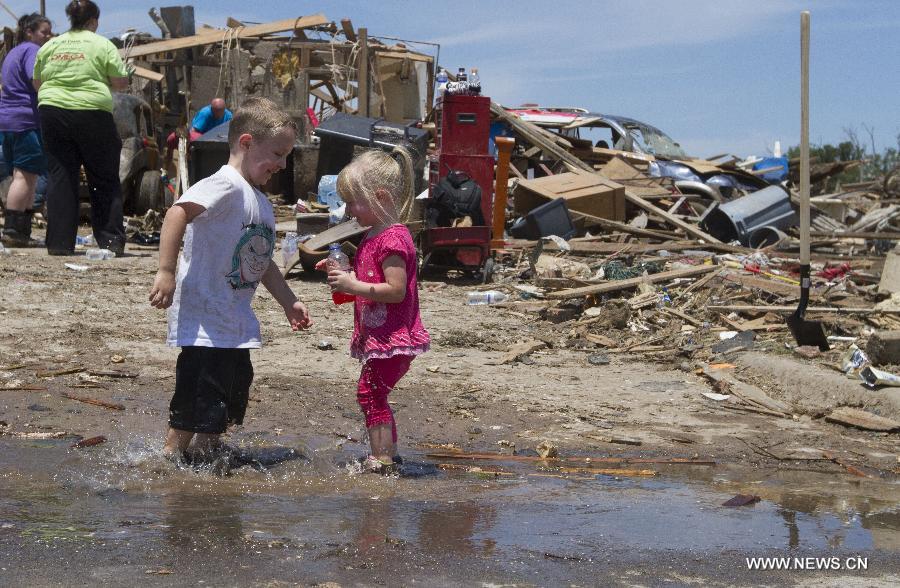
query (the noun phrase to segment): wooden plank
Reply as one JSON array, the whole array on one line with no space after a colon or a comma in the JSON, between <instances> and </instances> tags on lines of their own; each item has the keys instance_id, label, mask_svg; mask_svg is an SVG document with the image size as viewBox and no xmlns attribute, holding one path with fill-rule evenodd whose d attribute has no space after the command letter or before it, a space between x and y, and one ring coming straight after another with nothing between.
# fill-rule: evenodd
<instances>
[{"instance_id":1,"label":"wooden plank","mask_svg":"<svg viewBox=\"0 0 900 588\"><path fill-rule=\"evenodd\" d=\"M359 90L358 102L358 106L357 110L360 116L369 117L370 113L369 96L369 52L367 28L360 28L358 35L359 40L358 69L357 81Z\"/></svg>"},{"instance_id":2,"label":"wooden plank","mask_svg":"<svg viewBox=\"0 0 900 588\"><path fill-rule=\"evenodd\" d=\"M341 20L341 26L347 40L353 43L357 42L357 38L351 19L345 18Z\"/></svg>"},{"instance_id":3,"label":"wooden plank","mask_svg":"<svg viewBox=\"0 0 900 588\"><path fill-rule=\"evenodd\" d=\"M230 38L235 38L239 39L257 37L275 33L324 25L330 21L322 14L316 14L310 16L287 19L240 28L233 28L222 31L218 30L200 33L195 35L161 41L119 50L120 56L132 59L137 57L195 47L220 42Z\"/></svg>"},{"instance_id":4,"label":"wooden plank","mask_svg":"<svg viewBox=\"0 0 900 588\"><path fill-rule=\"evenodd\" d=\"M739 284L745 288L758 289L773 295L795 299L799 298L800 292L799 285L793 285L783 282L772 280L756 275L746 275L734 272L730 272L723 275L724 280ZM817 298L821 296L814 292L810 292L810 298Z\"/></svg>"},{"instance_id":5,"label":"wooden plank","mask_svg":"<svg viewBox=\"0 0 900 588\"><path fill-rule=\"evenodd\" d=\"M865 411L849 407L844 406L831 411L831 413L825 417L825 421L868 430L887 432L900 430L900 422Z\"/></svg>"},{"instance_id":6,"label":"wooden plank","mask_svg":"<svg viewBox=\"0 0 900 588\"><path fill-rule=\"evenodd\" d=\"M376 53L379 58L408 59L414 61L429 63L433 62L433 58L430 56L410 51L396 51L398 50L388 48L372 47L371 49Z\"/></svg>"},{"instance_id":7,"label":"wooden plank","mask_svg":"<svg viewBox=\"0 0 900 588\"><path fill-rule=\"evenodd\" d=\"M619 243L591 241L576 238L568 241L572 253L597 254L611 254L615 253L628 254L641 254L652 253L663 250L674 252L692 249L698 249L699 245L695 242L671 242L655 244L635 242L625 244ZM519 248L523 249L535 247L538 241L507 239L507 248ZM556 251L560 248L552 241L546 241L543 246L544 250Z\"/></svg>"},{"instance_id":8,"label":"wooden plank","mask_svg":"<svg viewBox=\"0 0 900 588\"><path fill-rule=\"evenodd\" d=\"M674 279L697 276L720 269L718 265L704 265L692 268L668 271L641 277L616 281L553 292L546 294L546 299L566 299L599 294L637 287L642 283L653 283L669 281Z\"/></svg>"},{"instance_id":9,"label":"wooden plank","mask_svg":"<svg viewBox=\"0 0 900 588\"><path fill-rule=\"evenodd\" d=\"M882 271L878 287L878 294L891 294L900 291L900 255L894 251L890 251L886 257L884 267Z\"/></svg>"},{"instance_id":10,"label":"wooden plank","mask_svg":"<svg viewBox=\"0 0 900 588\"><path fill-rule=\"evenodd\" d=\"M588 214L577 212L572 212L572 216L576 219L583 218L591 224L598 225L611 230L619 231L639 236L651 238L655 239L668 240L675 238L673 234L646 229L642 229L630 226L630 225L607 219L596 217Z\"/></svg>"},{"instance_id":11,"label":"wooden plank","mask_svg":"<svg viewBox=\"0 0 900 588\"><path fill-rule=\"evenodd\" d=\"M845 239L871 239L894 240L900 240L900 233L894 232L855 232L851 231L843 232L821 231L810 231L812 237L820 237Z\"/></svg>"},{"instance_id":12,"label":"wooden plank","mask_svg":"<svg viewBox=\"0 0 900 588\"><path fill-rule=\"evenodd\" d=\"M133 65L129 66L133 69L134 76L150 80L157 83L161 82L165 77L163 74L141 67Z\"/></svg>"},{"instance_id":13,"label":"wooden plank","mask_svg":"<svg viewBox=\"0 0 900 588\"><path fill-rule=\"evenodd\" d=\"M797 306L735 305L707 305L705 309L715 312L719 311L724 312L773 312L781 314L795 313ZM878 315L880 314L889 315L900 315L900 309L887 309L840 307L819 307L814 306L806 308L806 312L823 313L846 314Z\"/></svg>"}]
</instances>

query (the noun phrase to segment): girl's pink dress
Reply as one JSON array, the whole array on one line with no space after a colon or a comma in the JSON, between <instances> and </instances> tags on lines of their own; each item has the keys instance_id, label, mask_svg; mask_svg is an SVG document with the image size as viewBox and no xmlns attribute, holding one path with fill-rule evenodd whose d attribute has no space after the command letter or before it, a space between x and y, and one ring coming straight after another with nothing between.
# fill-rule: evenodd
<instances>
[{"instance_id":1,"label":"girl's pink dress","mask_svg":"<svg viewBox=\"0 0 900 588\"><path fill-rule=\"evenodd\" d=\"M408 229L403 224L393 224L372 239L367 235L359 246L354 262L354 270L359 281L371 283L381 283L386 282L381 263L394 254L404 260L407 275L406 296L401 303L379 303L357 296L354 306L354 330L351 340L351 355L364 362L372 358L381 359L402 355L415 356L429 350L430 336L423 326L420 317L416 274L417 266L416 249Z\"/></svg>"}]
</instances>

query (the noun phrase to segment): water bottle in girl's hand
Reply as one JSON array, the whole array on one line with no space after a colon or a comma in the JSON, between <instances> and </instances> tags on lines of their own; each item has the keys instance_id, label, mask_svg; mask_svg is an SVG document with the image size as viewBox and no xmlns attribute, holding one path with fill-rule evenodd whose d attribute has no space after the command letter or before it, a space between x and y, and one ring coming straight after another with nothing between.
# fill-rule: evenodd
<instances>
[{"instance_id":1,"label":"water bottle in girl's hand","mask_svg":"<svg viewBox=\"0 0 900 588\"><path fill-rule=\"evenodd\" d=\"M341 245L338 243L332 243L329 247L329 254L326 260L326 270L330 272L336 270L348 272L352 269L348 256L341 251ZM355 296L341 292L333 291L332 296L334 304L338 305L355 301Z\"/></svg>"}]
</instances>

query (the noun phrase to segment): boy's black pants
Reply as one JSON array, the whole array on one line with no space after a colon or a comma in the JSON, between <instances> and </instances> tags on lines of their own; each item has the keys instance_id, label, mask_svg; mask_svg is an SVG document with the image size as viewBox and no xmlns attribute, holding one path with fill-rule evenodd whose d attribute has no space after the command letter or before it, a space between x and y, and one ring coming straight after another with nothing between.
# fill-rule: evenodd
<instances>
[{"instance_id":1,"label":"boy's black pants","mask_svg":"<svg viewBox=\"0 0 900 588\"><path fill-rule=\"evenodd\" d=\"M90 192L91 220L94 235L99 247L119 244L124 245L122 189L119 180L119 162L122 143L111 113L97 110L72 110L40 105L39 110L44 148L48 159L49 179L47 198L47 222L46 246L48 250L74 250L79 218L79 197L80 167L84 166Z\"/></svg>"}]
</instances>

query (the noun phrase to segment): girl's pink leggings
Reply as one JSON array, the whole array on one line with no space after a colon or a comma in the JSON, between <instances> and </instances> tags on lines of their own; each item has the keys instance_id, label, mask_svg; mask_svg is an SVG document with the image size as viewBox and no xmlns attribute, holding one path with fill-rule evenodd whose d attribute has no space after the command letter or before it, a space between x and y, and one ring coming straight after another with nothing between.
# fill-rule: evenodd
<instances>
[{"instance_id":1,"label":"girl's pink leggings","mask_svg":"<svg viewBox=\"0 0 900 588\"><path fill-rule=\"evenodd\" d=\"M397 442L397 434L392 411L388 403L388 394L409 369L413 356L399 355L390 358L380 359L369 359L363 365L358 383L357 400L365 416L367 428L387 423L391 424L393 441Z\"/></svg>"}]
</instances>

